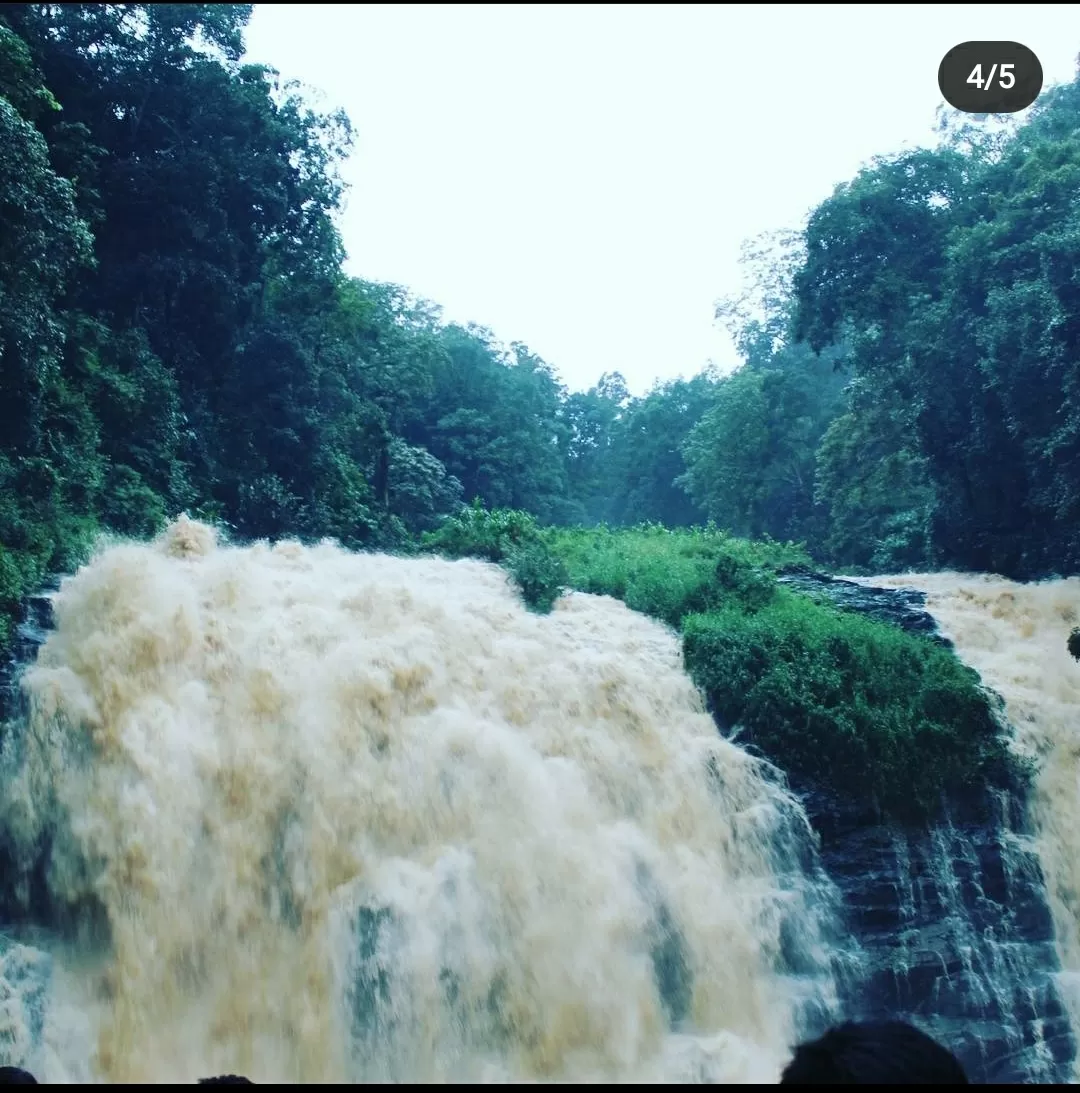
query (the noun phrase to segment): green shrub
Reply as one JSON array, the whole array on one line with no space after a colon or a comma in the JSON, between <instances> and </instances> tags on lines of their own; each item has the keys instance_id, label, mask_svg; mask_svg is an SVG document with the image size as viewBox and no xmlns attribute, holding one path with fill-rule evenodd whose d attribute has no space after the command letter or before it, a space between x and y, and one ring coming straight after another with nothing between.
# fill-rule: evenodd
<instances>
[{"instance_id":1,"label":"green shrub","mask_svg":"<svg viewBox=\"0 0 1080 1093\"><path fill-rule=\"evenodd\" d=\"M477 500L472 505L463 507L456 515L449 517L435 530L424 534L421 541L424 547L452 558L475 557L498 563L502 562L513 548L541 541L539 528L534 517L523 511L506 509L487 511Z\"/></svg>"},{"instance_id":2,"label":"green shrub","mask_svg":"<svg viewBox=\"0 0 1080 1093\"><path fill-rule=\"evenodd\" d=\"M545 531L550 548L566 562L571 586L586 592L608 595L624 600L630 608L660 619L677 629L687 615L718 609L733 604L753 613L771 601L776 589L773 573L782 566L810 562L802 549L791 544L757 543L736 539L713 528L672 531L654 524L616 532L603 528Z\"/></svg>"},{"instance_id":3,"label":"green shrub","mask_svg":"<svg viewBox=\"0 0 1080 1093\"><path fill-rule=\"evenodd\" d=\"M72 569L87 559L98 528L94 516L78 512L64 495L67 482L43 459L12 459L0 452L0 660L10 656L11 643L26 598L40 588L49 574Z\"/></svg>"},{"instance_id":4,"label":"green shrub","mask_svg":"<svg viewBox=\"0 0 1080 1093\"><path fill-rule=\"evenodd\" d=\"M769 606L753 615L733 609L687 618L684 629L684 653L687 667L721 725L740 728L742 742L752 744L794 778L827 786L856 800L871 801L895 816L934 811L943 792L979 783L990 769L1006 761L1006 745L990 699L976 674L945 648L882 623L813 602L780 588Z\"/></svg>"},{"instance_id":5,"label":"green shrub","mask_svg":"<svg viewBox=\"0 0 1080 1093\"><path fill-rule=\"evenodd\" d=\"M533 610L542 613L550 612L556 600L567 584L567 572L563 563L541 541L509 549L504 564L516 583L526 604Z\"/></svg>"},{"instance_id":6,"label":"green shrub","mask_svg":"<svg viewBox=\"0 0 1080 1093\"><path fill-rule=\"evenodd\" d=\"M511 575L527 606L541 613L548 613L569 579L564 563L550 548L546 537L530 514L516 510L485 510L477 501L443 522L439 527L421 538L423 547L452 558L476 557L503 565Z\"/></svg>"},{"instance_id":7,"label":"green shrub","mask_svg":"<svg viewBox=\"0 0 1080 1093\"><path fill-rule=\"evenodd\" d=\"M134 469L122 464L110 466L101 501L101 512L104 522L117 533L139 537L151 537L162 529L166 522L165 501L144 480Z\"/></svg>"}]
</instances>

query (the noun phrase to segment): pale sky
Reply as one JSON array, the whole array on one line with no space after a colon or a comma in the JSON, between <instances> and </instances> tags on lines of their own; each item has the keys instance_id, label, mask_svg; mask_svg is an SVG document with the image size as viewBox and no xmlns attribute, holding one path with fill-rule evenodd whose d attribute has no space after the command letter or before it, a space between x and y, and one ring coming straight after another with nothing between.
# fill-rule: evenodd
<instances>
[{"instance_id":1,"label":"pale sky","mask_svg":"<svg viewBox=\"0 0 1080 1093\"><path fill-rule=\"evenodd\" d=\"M344 173L351 187L341 225L351 275L398 283L442 306L446 319L488 326L502 342L522 341L555 367L572 390L590 387L604 371L620 370L634 393L643 393L654 380L693 375L711 359L727 369L736 359L728 337L713 319L715 300L740 288L739 245L760 232L799 226L807 212L872 156L933 142L938 64L949 48L968 40L1016 40L1035 50L1047 84L1072 78L1080 45L1080 5L277 5L257 5L248 30L249 56L320 92L319 106L345 108L356 130L356 147Z\"/></svg>"}]
</instances>

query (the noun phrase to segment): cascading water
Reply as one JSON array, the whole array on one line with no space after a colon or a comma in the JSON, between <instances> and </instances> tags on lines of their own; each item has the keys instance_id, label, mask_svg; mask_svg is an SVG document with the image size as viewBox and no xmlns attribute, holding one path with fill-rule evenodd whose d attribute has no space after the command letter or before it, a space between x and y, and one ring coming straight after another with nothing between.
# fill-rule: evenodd
<instances>
[{"instance_id":1,"label":"cascading water","mask_svg":"<svg viewBox=\"0 0 1080 1093\"><path fill-rule=\"evenodd\" d=\"M567 594L548 617L527 613L494 565L352 554L332 544L225 547L209 527L181 518L154 543L112 545L62 586L55 599L55 628L22 679L27 711L6 729L0 829L17 874L3 879L29 905L36 876L45 891L52 929L9 942L0 971L0 1053L54 1081L190 1081L201 1075L237 1070L260 1082L499 1080L775 1081L792 1041L835 1009L827 899L803 811L763 764L718 735L682 667L677 636L611 599Z\"/></svg>"},{"instance_id":2,"label":"cascading water","mask_svg":"<svg viewBox=\"0 0 1080 1093\"><path fill-rule=\"evenodd\" d=\"M1080 577L1022 584L996 577L939 573L873 578L866 583L886 587L914 587L927 593L927 607L961 659L978 671L985 684L1004 698L1006 715L1014 730L1013 747L1035 767L1029 808L1034 832L1029 840L1044 875L1062 973L1057 974L1057 990L1069 1011L1074 1036L1080 1036L1080 667L1067 652L1068 634L1080 619ZM1021 988L1032 980L1019 978Z\"/></svg>"},{"instance_id":3,"label":"cascading water","mask_svg":"<svg viewBox=\"0 0 1080 1093\"><path fill-rule=\"evenodd\" d=\"M958 1055L972 1079L981 1082L1056 1082L1066 1075L1073 1056L1072 1036L1053 980L1058 967L1041 878L1027 838L1010 829L1007 795L995 792L997 819L977 826L945 819L928 830L866 829L857 862L852 862L852 846L840 852L857 871L844 885L852 920L863 946L862 976L852 986L849 1008L867 1018L913 1018Z\"/></svg>"}]
</instances>

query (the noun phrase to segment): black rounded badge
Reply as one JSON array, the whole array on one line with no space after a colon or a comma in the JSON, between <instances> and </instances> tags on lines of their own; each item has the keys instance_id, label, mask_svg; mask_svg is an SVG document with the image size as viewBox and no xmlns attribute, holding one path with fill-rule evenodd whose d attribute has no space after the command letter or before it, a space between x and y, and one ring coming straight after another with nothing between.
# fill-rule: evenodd
<instances>
[{"instance_id":1,"label":"black rounded badge","mask_svg":"<svg viewBox=\"0 0 1080 1093\"><path fill-rule=\"evenodd\" d=\"M938 81L942 95L951 106L963 112L984 114L1017 112L1033 104L1042 89L1043 73L1041 63L1031 49L1017 42L990 42L970 41L956 46L945 55L939 66Z\"/></svg>"}]
</instances>

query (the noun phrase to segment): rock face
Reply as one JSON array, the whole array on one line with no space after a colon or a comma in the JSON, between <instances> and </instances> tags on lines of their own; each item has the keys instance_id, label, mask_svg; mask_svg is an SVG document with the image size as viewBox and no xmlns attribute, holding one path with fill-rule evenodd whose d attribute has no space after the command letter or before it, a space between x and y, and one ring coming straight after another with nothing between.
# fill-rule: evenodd
<instances>
[{"instance_id":1,"label":"rock face","mask_svg":"<svg viewBox=\"0 0 1080 1093\"><path fill-rule=\"evenodd\" d=\"M18 625L10 657L6 663L0 663L0 724L14 716L19 707L20 699L17 682L18 674L22 667L36 658L38 648L45 642L52 625L52 610L51 589L45 589L27 600L22 622Z\"/></svg>"},{"instance_id":2,"label":"rock face","mask_svg":"<svg viewBox=\"0 0 1080 1093\"><path fill-rule=\"evenodd\" d=\"M780 583L818 600L825 599L843 610L853 611L896 626L906 631L921 634L950 648L952 643L938 633L934 619L925 609L926 594L913 589L879 588L823 574L801 566L787 568L776 578Z\"/></svg>"},{"instance_id":3,"label":"rock face","mask_svg":"<svg viewBox=\"0 0 1080 1093\"><path fill-rule=\"evenodd\" d=\"M972 1081L979 1083L1069 1082L1077 1046L1054 981L1059 966L1041 872L1022 830L1022 810L1008 794L953 803L953 817L930 829L905 831L882 824L820 793L804 794L813 823L822 837L821 864L841 894L843 920L851 935L841 990L843 1008L850 1016L868 1019L901 1018L919 1025L957 1054Z\"/></svg>"},{"instance_id":4,"label":"rock face","mask_svg":"<svg viewBox=\"0 0 1080 1093\"><path fill-rule=\"evenodd\" d=\"M18 740L14 749L7 749L8 724L21 711L23 699L18 685L19 671L36 658L38 649L44 642L52 625L52 604L50 590L46 589L27 600L23 620L17 628L11 656L7 663L0 663L0 755L4 762L18 764ZM29 909L32 921L46 904L45 861L43 856L31 877L22 875L17 867L4 831L0 830L0 932L7 924L24 920ZM0 786L5 772L0 769Z\"/></svg>"}]
</instances>

